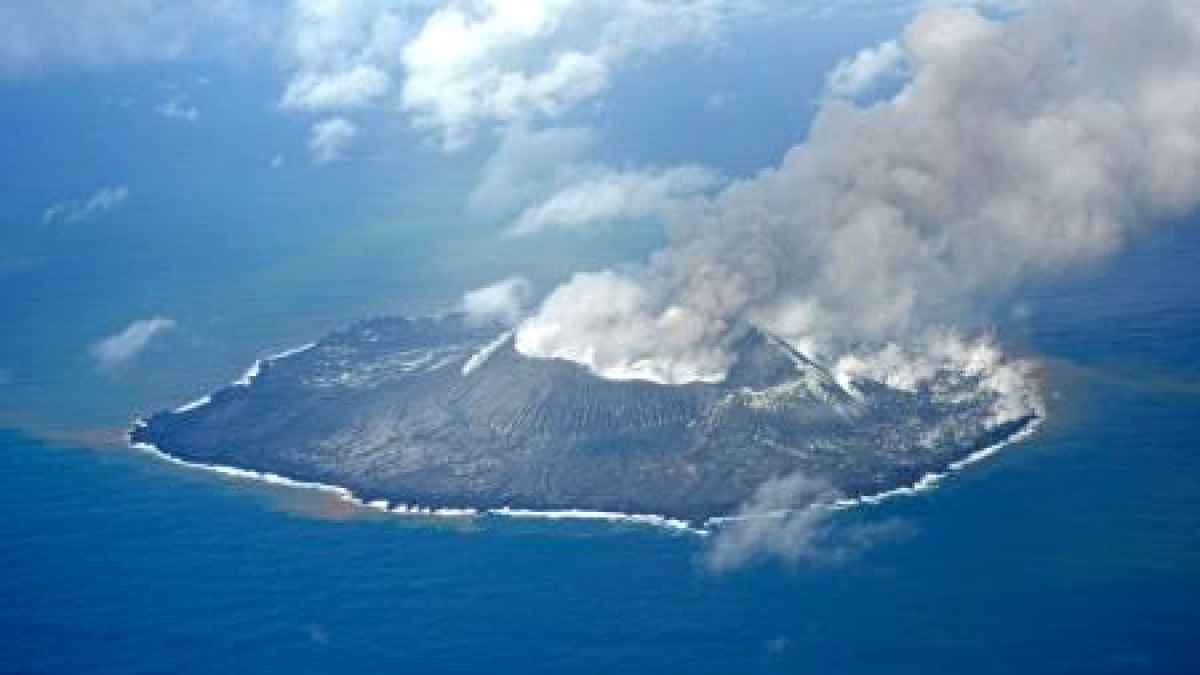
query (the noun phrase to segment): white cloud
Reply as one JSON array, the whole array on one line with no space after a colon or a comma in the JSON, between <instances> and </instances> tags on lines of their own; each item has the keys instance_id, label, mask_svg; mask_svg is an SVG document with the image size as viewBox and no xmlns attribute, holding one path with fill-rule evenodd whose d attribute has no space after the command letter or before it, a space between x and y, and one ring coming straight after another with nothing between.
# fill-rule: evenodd
<instances>
[{"instance_id":1,"label":"white cloud","mask_svg":"<svg viewBox=\"0 0 1200 675\"><path fill-rule=\"evenodd\" d=\"M677 209L685 202L715 190L724 182L715 172L699 166L683 166L666 169L650 169L623 171L605 169L567 184L545 199L524 209L507 231L512 236L524 236L550 229L579 230L619 221L663 216Z\"/></svg>"},{"instance_id":2,"label":"white cloud","mask_svg":"<svg viewBox=\"0 0 1200 675\"><path fill-rule=\"evenodd\" d=\"M550 89L572 85L541 76L554 70L564 55L575 53L559 70L560 77L571 70L570 61L602 67L607 73L633 56L684 40L705 39L730 14L767 7L774 12L820 17L911 13L929 4L972 5L994 9L1020 9L1037 0L696 0L291 0L282 3L265 0L60 0L56 2L12 1L0 3L0 74L20 74L56 67L97 67L176 60L199 56L238 59L263 48L274 50L292 77L281 103L325 112L361 105L392 94L406 67L403 46L419 33L424 36L422 52L438 51L433 68L446 72L448 66L466 73L490 66L494 71L476 81L484 85L473 95L482 104L501 80L511 77L541 92L533 98L545 101L558 98ZM350 86L353 81L370 71L371 86ZM454 39L439 45L431 43L438 36ZM458 75L449 73L451 82L462 82Z\"/></svg>"},{"instance_id":3,"label":"white cloud","mask_svg":"<svg viewBox=\"0 0 1200 675\"><path fill-rule=\"evenodd\" d=\"M396 2L389 0L295 0L280 45L284 60L292 74L280 103L286 108L316 111L344 110L360 107L382 99L392 93L394 80L401 78L401 49L411 35L418 15L427 12L429 3L420 1Z\"/></svg>"},{"instance_id":4,"label":"white cloud","mask_svg":"<svg viewBox=\"0 0 1200 675\"><path fill-rule=\"evenodd\" d=\"M186 94L180 94L172 97L155 108L155 112L169 119L175 119L188 122L195 122L199 117L199 110L193 105L187 105L188 97Z\"/></svg>"},{"instance_id":5,"label":"white cloud","mask_svg":"<svg viewBox=\"0 0 1200 675\"><path fill-rule=\"evenodd\" d=\"M321 164L342 159L346 149L357 135L358 129L354 124L341 117L334 117L316 123L312 126L309 144L310 149L315 163Z\"/></svg>"},{"instance_id":6,"label":"white cloud","mask_svg":"<svg viewBox=\"0 0 1200 675\"><path fill-rule=\"evenodd\" d=\"M609 88L614 70L637 54L656 51L679 43L703 41L713 36L724 17L748 3L723 0L530 0L526 2L479 0L475 2L450 2L430 15L417 34L402 50L407 79L402 90L402 104L418 124L439 134L447 151L469 144L479 127L552 119Z\"/></svg>"},{"instance_id":7,"label":"white cloud","mask_svg":"<svg viewBox=\"0 0 1200 675\"><path fill-rule=\"evenodd\" d=\"M19 73L55 66L99 66L189 58L198 55L244 57L249 50L270 46L289 76L280 97L281 107L330 115L377 103L395 104L417 125L438 136L446 149L457 149L470 142L481 128L555 119L610 88L614 73L637 57L681 44L706 44L729 17L759 6L759 0L294 0L286 4L243 0L183 0L165 4L136 0L74 0L65 8L53 3L11 3L0 6L0 71ZM197 113L180 102L163 106L164 115L193 120Z\"/></svg>"},{"instance_id":8,"label":"white cloud","mask_svg":"<svg viewBox=\"0 0 1200 675\"><path fill-rule=\"evenodd\" d=\"M270 164L271 169L279 169L284 166L285 162L284 155L278 154L271 159Z\"/></svg>"},{"instance_id":9,"label":"white cloud","mask_svg":"<svg viewBox=\"0 0 1200 675\"><path fill-rule=\"evenodd\" d=\"M525 278L514 277L465 293L462 302L462 309L474 321L498 321L512 325L523 317L531 297L532 287Z\"/></svg>"},{"instance_id":10,"label":"white cloud","mask_svg":"<svg viewBox=\"0 0 1200 675\"><path fill-rule=\"evenodd\" d=\"M136 320L122 331L92 344L89 348L89 353L99 367L106 369L120 366L134 359L157 337L175 328L177 324L174 320L159 317L148 319Z\"/></svg>"},{"instance_id":11,"label":"white cloud","mask_svg":"<svg viewBox=\"0 0 1200 675\"><path fill-rule=\"evenodd\" d=\"M855 56L842 61L827 75L827 90L834 96L853 97L863 94L874 87L882 80L900 75L904 69L905 55L898 42L894 40L888 40L872 48L861 49Z\"/></svg>"},{"instance_id":12,"label":"white cloud","mask_svg":"<svg viewBox=\"0 0 1200 675\"><path fill-rule=\"evenodd\" d=\"M324 109L357 107L380 97L389 91L391 84L388 74L372 66L359 64L343 72L325 75L305 73L296 76L287 87L281 103L284 107L319 110Z\"/></svg>"},{"instance_id":13,"label":"white cloud","mask_svg":"<svg viewBox=\"0 0 1200 675\"><path fill-rule=\"evenodd\" d=\"M713 171L697 166L684 166L668 168L615 169L585 158L598 142L596 132L587 128L555 128L532 130L520 125L506 130L496 151L484 166L480 182L469 199L471 211L488 216L509 218L508 236L525 236L552 229L582 230L616 222L661 216L698 196L711 192L723 184L723 179Z\"/></svg>"},{"instance_id":14,"label":"white cloud","mask_svg":"<svg viewBox=\"0 0 1200 675\"><path fill-rule=\"evenodd\" d=\"M57 203L47 208L43 213L43 224L50 224L56 222L72 223L81 221L103 212L116 208L122 204L128 199L130 192L126 186L113 186L102 188L85 200L72 200Z\"/></svg>"}]
</instances>

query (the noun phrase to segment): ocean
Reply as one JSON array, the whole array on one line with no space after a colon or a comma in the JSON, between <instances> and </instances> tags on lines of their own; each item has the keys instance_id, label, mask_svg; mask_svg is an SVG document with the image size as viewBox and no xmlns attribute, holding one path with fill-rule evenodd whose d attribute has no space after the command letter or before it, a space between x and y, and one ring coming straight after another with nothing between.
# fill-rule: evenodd
<instances>
[{"instance_id":1,"label":"ocean","mask_svg":"<svg viewBox=\"0 0 1200 675\"><path fill-rule=\"evenodd\" d=\"M847 561L795 565L769 560L718 575L703 563L708 541L695 535L637 524L503 519L424 519L371 512L319 492L286 488L179 467L121 447L14 428L0 434L0 672L23 673L805 673L1200 673L1200 446L1200 282L1200 233L1188 224L1160 229L1102 269L1023 291L1022 311L998 319L1007 342L1042 358L1051 415L1035 437L945 480L936 490L838 513L836 524L899 522L896 534ZM162 408L177 405L230 373L207 362L184 362L155 390ZM311 324L256 333L250 329L230 354L260 354L313 339ZM20 389L43 394L28 407L50 409L70 378ZM94 386L74 397L101 397Z\"/></svg>"}]
</instances>

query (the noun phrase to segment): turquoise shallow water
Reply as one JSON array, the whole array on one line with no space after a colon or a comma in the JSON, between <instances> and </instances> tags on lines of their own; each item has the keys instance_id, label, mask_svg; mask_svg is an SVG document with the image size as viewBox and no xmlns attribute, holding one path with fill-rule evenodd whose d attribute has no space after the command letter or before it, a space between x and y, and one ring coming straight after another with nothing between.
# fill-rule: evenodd
<instances>
[{"instance_id":1,"label":"turquoise shallow water","mask_svg":"<svg viewBox=\"0 0 1200 675\"><path fill-rule=\"evenodd\" d=\"M38 442L12 431L0 436L0 671L18 673L418 672L971 673L1179 673L1200 671L1196 626L1200 623L1200 382L1197 376L1197 235L1176 228L1147 241L1102 274L1070 281L1030 298L1031 318L1006 327L1012 338L1046 357L1053 416L1039 435L950 480L936 491L837 515L837 526L900 520L904 533L837 565L789 567L772 561L718 576L704 568L702 539L633 525L511 521L431 522L354 511L320 494L265 486L180 468L131 451Z\"/></svg>"}]
</instances>

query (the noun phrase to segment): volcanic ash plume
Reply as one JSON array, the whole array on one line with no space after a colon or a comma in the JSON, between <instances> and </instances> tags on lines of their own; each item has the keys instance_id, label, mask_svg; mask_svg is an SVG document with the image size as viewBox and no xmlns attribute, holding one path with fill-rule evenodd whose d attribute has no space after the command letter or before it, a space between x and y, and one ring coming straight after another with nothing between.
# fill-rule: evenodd
<instances>
[{"instance_id":1,"label":"volcanic ash plume","mask_svg":"<svg viewBox=\"0 0 1200 675\"><path fill-rule=\"evenodd\" d=\"M1190 213L1200 193L1200 4L1190 0L1143 2L1050 0L1008 20L986 18L971 9L934 9L917 16L899 41L909 82L894 98L863 107L834 97L823 103L806 142L792 148L777 167L730 186L713 198L676 209L670 217L671 244L636 272L582 273L553 292L517 330L516 347L527 355L571 359L606 377L674 382L721 379L734 360L730 347L748 323L831 356L897 342L908 344L936 326L964 325L979 315L973 310L1016 282L1109 256L1141 226Z\"/></svg>"}]
</instances>

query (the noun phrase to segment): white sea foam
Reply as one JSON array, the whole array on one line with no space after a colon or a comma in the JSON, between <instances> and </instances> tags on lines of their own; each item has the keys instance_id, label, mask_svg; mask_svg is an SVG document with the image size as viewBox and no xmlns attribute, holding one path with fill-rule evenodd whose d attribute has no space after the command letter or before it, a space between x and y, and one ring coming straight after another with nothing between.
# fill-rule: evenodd
<instances>
[{"instance_id":1,"label":"white sea foam","mask_svg":"<svg viewBox=\"0 0 1200 675\"><path fill-rule=\"evenodd\" d=\"M400 503L392 504L385 500L364 501L342 486L296 480L272 473L182 460L163 451L153 444L131 442L130 446L176 465L207 471L234 478L260 481L274 485L327 492L357 506L398 515L456 518L470 518L485 515L507 518L555 520L584 520L645 525L704 536L710 535L714 528L745 520L763 518L782 518L794 512L785 511L735 516L717 516L706 519L701 527L684 520L658 515L575 509L540 510L505 507L490 509L431 507ZM903 486L875 494L810 505L807 509L843 510L866 505L876 505L898 497L910 497L935 489L948 477L993 456L1005 447L1025 440L1035 434L1044 419L1040 416L1019 432L1004 441L975 452L949 465L946 472L928 472L911 486ZM135 419L133 428L143 428L146 423L141 419Z\"/></svg>"},{"instance_id":2,"label":"white sea foam","mask_svg":"<svg viewBox=\"0 0 1200 675\"><path fill-rule=\"evenodd\" d=\"M233 386L249 387L261 372L261 368L263 360L259 359L254 361L252 365L237 379L232 382Z\"/></svg>"},{"instance_id":3,"label":"white sea foam","mask_svg":"<svg viewBox=\"0 0 1200 675\"><path fill-rule=\"evenodd\" d=\"M390 513L401 515L426 516L451 517L467 518L479 515L479 510L472 508L463 508L427 507L404 504L397 504L389 509Z\"/></svg>"},{"instance_id":4,"label":"white sea foam","mask_svg":"<svg viewBox=\"0 0 1200 675\"><path fill-rule=\"evenodd\" d=\"M611 522L621 522L648 525L703 535L708 534L707 530L693 527L688 521L652 514L634 514L618 512L573 509L555 510L538 510L503 507L487 510L487 514L511 518L560 520L589 520Z\"/></svg>"},{"instance_id":5,"label":"white sea foam","mask_svg":"<svg viewBox=\"0 0 1200 675\"><path fill-rule=\"evenodd\" d=\"M263 359L258 359L238 378L231 383L234 386L249 387L260 373L264 362L275 362L299 354L315 347L318 343L312 342L274 354ZM211 395L206 395L175 408L172 412L179 414L193 411L204 407L212 403Z\"/></svg>"},{"instance_id":6,"label":"white sea foam","mask_svg":"<svg viewBox=\"0 0 1200 675\"><path fill-rule=\"evenodd\" d=\"M208 405L212 401L211 396L206 395L202 397L187 403L173 410L175 414L184 413L198 409Z\"/></svg>"},{"instance_id":7,"label":"white sea foam","mask_svg":"<svg viewBox=\"0 0 1200 675\"><path fill-rule=\"evenodd\" d=\"M1024 441L1033 436L1044 420L1044 416L1039 416L1032 421L1022 430L1001 442L972 453L963 459L950 464L945 472L928 472L912 485L899 487L879 493L850 498L843 498L828 502L818 502L797 510L779 510L762 513L728 516L711 517L704 522L704 531L742 521L762 519L780 519L796 513L801 513L811 509L838 511L869 505L873 506L900 497L911 497L936 489L945 479L995 455L1007 446Z\"/></svg>"},{"instance_id":8,"label":"white sea foam","mask_svg":"<svg viewBox=\"0 0 1200 675\"><path fill-rule=\"evenodd\" d=\"M510 340L513 335L512 331L506 331L494 340L483 347L469 358L464 364L462 368L462 375L467 376L479 368L494 354Z\"/></svg>"},{"instance_id":9,"label":"white sea foam","mask_svg":"<svg viewBox=\"0 0 1200 675\"><path fill-rule=\"evenodd\" d=\"M261 373L262 367L264 363L282 360L309 350L315 347L318 343L312 342L293 348L288 349L270 356L257 360L237 379L232 384L235 386L241 386L246 387L250 386L253 382Z\"/></svg>"},{"instance_id":10,"label":"white sea foam","mask_svg":"<svg viewBox=\"0 0 1200 675\"><path fill-rule=\"evenodd\" d=\"M180 459L165 452L153 444L137 442L130 440L130 447L147 453L161 460L186 468L207 471L235 479L252 480L283 487L318 491L331 494L342 500L361 508L402 515L461 518L478 515L478 510L466 508L436 508L412 506L400 504L393 507L385 500L377 500L365 501L355 496L351 491L344 487L316 482L295 480L275 473L263 472L235 467L197 462ZM145 422L139 419L135 421L134 427L144 426Z\"/></svg>"},{"instance_id":11,"label":"white sea foam","mask_svg":"<svg viewBox=\"0 0 1200 675\"><path fill-rule=\"evenodd\" d=\"M311 342L297 347L288 349L268 357L267 357L266 361L277 361L291 357L307 351L317 346L317 342Z\"/></svg>"},{"instance_id":12,"label":"white sea foam","mask_svg":"<svg viewBox=\"0 0 1200 675\"><path fill-rule=\"evenodd\" d=\"M362 508L400 515L458 518L467 518L482 515L478 509L468 508L429 507L399 503L394 505L385 500L364 501L344 487L316 482L295 480L278 474L220 465L189 461L174 457L152 444L130 441L130 447L150 454L161 460L187 468L208 471L231 478L260 481L268 484L292 488L314 490L328 493ZM706 530L694 528L688 522L659 515L579 510L564 510L544 511L504 508L486 510L483 514L500 517L559 520L594 520L610 522L627 522L701 534L708 534ZM135 421L134 426L139 427L145 424L141 419Z\"/></svg>"},{"instance_id":13,"label":"white sea foam","mask_svg":"<svg viewBox=\"0 0 1200 675\"><path fill-rule=\"evenodd\" d=\"M839 509L850 508L866 504L875 505L897 497L913 496L935 489L947 478L995 455L1007 446L1024 441L1034 435L1042 423L1044 418L1040 416L1033 420L1023 429L1003 441L974 452L961 460L949 464L946 471L927 473L911 486L904 486L872 495L866 495L854 498L844 498L838 500L831 505Z\"/></svg>"},{"instance_id":14,"label":"white sea foam","mask_svg":"<svg viewBox=\"0 0 1200 675\"><path fill-rule=\"evenodd\" d=\"M333 494L351 501L359 502L348 489L342 487L314 482L300 481L269 472L263 472L222 465L210 464L183 460L163 451L154 444L130 441L130 447L150 454L160 459L179 466L211 472L234 478L260 481L271 484L296 488L316 490Z\"/></svg>"}]
</instances>

